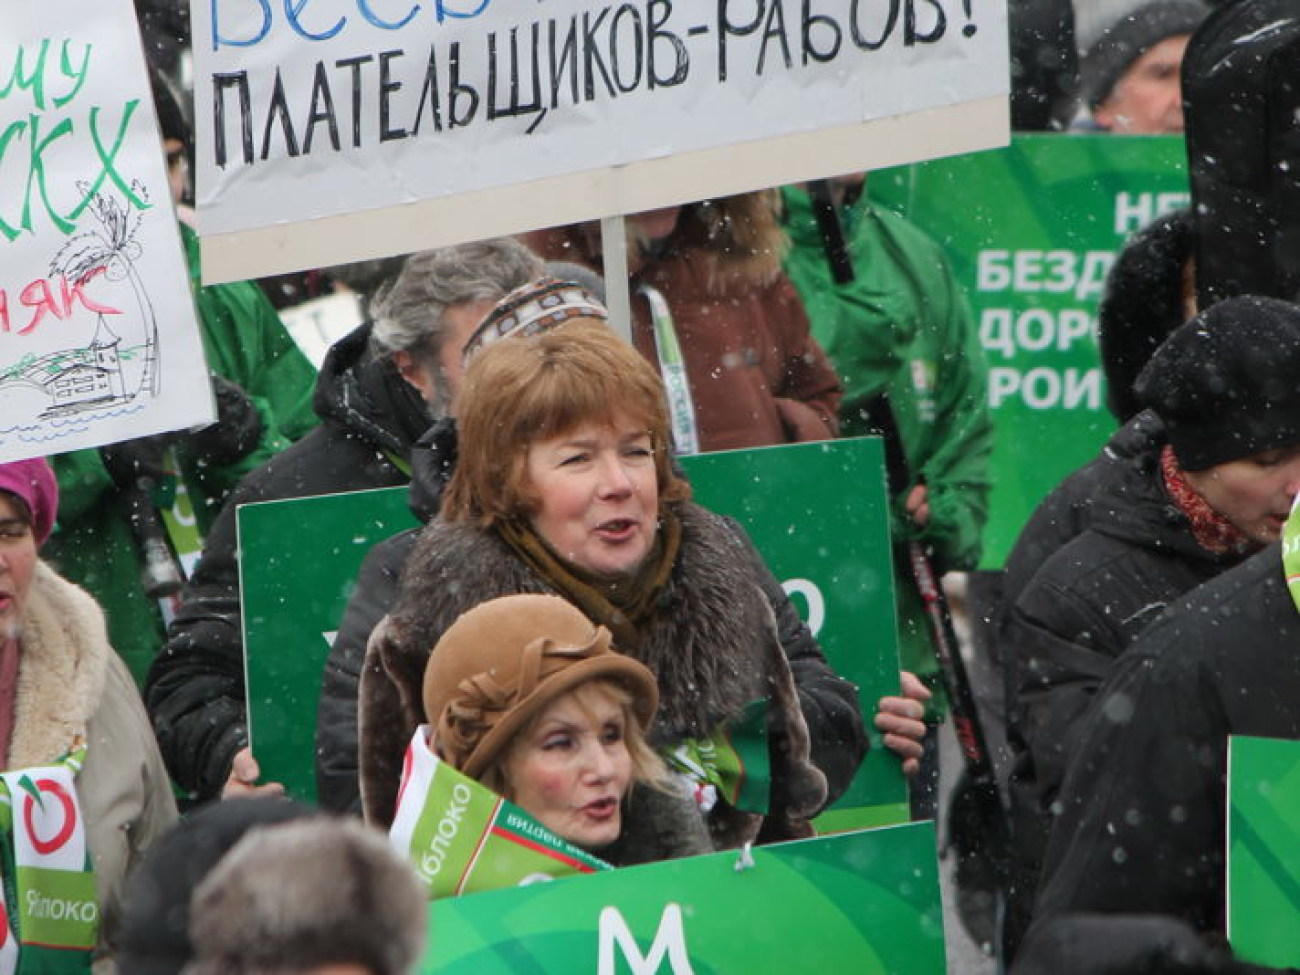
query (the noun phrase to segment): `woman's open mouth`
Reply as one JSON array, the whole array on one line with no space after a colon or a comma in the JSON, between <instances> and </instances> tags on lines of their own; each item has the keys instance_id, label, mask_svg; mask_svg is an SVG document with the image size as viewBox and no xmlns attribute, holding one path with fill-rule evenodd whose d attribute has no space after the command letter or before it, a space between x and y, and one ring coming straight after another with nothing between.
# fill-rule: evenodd
<instances>
[{"instance_id":1,"label":"woman's open mouth","mask_svg":"<svg viewBox=\"0 0 1300 975\"><path fill-rule=\"evenodd\" d=\"M599 821L606 821L615 815L618 810L618 800L614 797L607 797L590 802L582 807L581 811L589 818Z\"/></svg>"},{"instance_id":2,"label":"woman's open mouth","mask_svg":"<svg viewBox=\"0 0 1300 975\"><path fill-rule=\"evenodd\" d=\"M612 519L596 525L595 534L604 541L617 544L630 540L636 533L639 527L639 522L633 519Z\"/></svg>"}]
</instances>

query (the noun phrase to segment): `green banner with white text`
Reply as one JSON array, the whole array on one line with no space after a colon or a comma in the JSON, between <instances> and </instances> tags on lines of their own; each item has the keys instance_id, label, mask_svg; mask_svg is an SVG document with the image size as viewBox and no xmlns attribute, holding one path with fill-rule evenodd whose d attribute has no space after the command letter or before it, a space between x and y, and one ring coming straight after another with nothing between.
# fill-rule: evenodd
<instances>
[{"instance_id":1,"label":"green banner with white text","mask_svg":"<svg viewBox=\"0 0 1300 975\"><path fill-rule=\"evenodd\" d=\"M868 181L871 197L904 214L943 245L976 315L989 367L989 402L996 426L989 519L985 529L982 568L1000 568L1025 521L1043 497L1066 475L1092 458L1117 424L1107 409L1096 341L1096 316L1106 274L1127 237L1161 214L1189 204L1183 138L1176 136L1124 136L1070 133L1017 135L1009 147L872 173Z\"/></svg>"},{"instance_id":2,"label":"green banner with white text","mask_svg":"<svg viewBox=\"0 0 1300 975\"><path fill-rule=\"evenodd\" d=\"M598 975L707 975L736 972L852 972L856 975L941 975L945 970L944 934L933 823L925 822L756 848L749 863L734 851L664 862L432 902L430 913L430 943L421 975L499 975L589 972Z\"/></svg>"}]
</instances>

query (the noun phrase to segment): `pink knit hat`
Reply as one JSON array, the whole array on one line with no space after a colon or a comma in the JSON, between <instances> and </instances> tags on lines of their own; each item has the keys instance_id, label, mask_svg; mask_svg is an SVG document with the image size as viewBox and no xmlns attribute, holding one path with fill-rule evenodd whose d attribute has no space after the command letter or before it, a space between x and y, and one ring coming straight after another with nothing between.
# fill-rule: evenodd
<instances>
[{"instance_id":1,"label":"pink knit hat","mask_svg":"<svg viewBox=\"0 0 1300 975\"><path fill-rule=\"evenodd\" d=\"M43 544L53 529L58 507L58 491L56 479L48 463L42 458L35 458L0 465L0 491L5 491L21 499L31 512L34 537L38 546Z\"/></svg>"}]
</instances>

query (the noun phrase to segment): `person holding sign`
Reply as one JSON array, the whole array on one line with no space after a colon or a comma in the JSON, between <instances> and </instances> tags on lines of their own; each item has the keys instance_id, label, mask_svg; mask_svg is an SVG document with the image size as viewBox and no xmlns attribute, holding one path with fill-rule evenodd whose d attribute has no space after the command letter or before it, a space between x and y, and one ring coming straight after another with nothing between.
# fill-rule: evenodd
<instances>
[{"instance_id":1,"label":"person holding sign","mask_svg":"<svg viewBox=\"0 0 1300 975\"><path fill-rule=\"evenodd\" d=\"M634 783L668 794L673 787L664 764L645 740L659 698L655 675L642 664L613 650L610 630L592 623L578 608L557 595L523 594L492 599L458 617L433 649L423 679L423 706L432 724L418 728L409 747L392 837L395 845L409 854L435 897L483 889L482 883L518 883L539 872L588 871L592 866L568 853L556 838L616 865L636 852L620 848L625 802ZM659 802L656 827L668 855L679 856L713 851L689 792L681 789L678 802ZM449 843L437 858L420 838L438 835L418 825L434 823L450 806L469 807L457 814L465 842ZM457 847L477 859L481 847L491 881L465 876L471 864L452 864ZM480 783L493 794L476 804L458 778L440 772L439 762ZM511 829L514 819L507 810L503 828L496 796L516 805L546 832L526 823ZM553 865L534 858L538 846L554 852ZM477 816L476 805L491 813Z\"/></svg>"},{"instance_id":2,"label":"person holding sign","mask_svg":"<svg viewBox=\"0 0 1300 975\"><path fill-rule=\"evenodd\" d=\"M92 597L55 573L37 554L53 527L59 502L55 476L43 459L0 464L0 769L0 792L6 813L0 833L0 874L5 879L0 918L0 965L16 963L18 971L89 971L92 956L107 956L110 933L101 922L115 910L123 879L145 850L177 817L168 778L131 675L108 641L103 613Z\"/></svg>"},{"instance_id":3,"label":"person holding sign","mask_svg":"<svg viewBox=\"0 0 1300 975\"><path fill-rule=\"evenodd\" d=\"M203 801L223 794L242 795L277 784L259 782L260 769L248 745L236 509L246 503L408 484L415 445L445 409L458 382L461 347L486 312L509 291L536 277L543 267L533 254L512 239L496 239L423 252L409 257L396 281L375 302L372 322L365 323L332 345L316 383L315 406L323 422L304 438L246 476L210 531L166 644L149 673L145 696L166 761L177 783Z\"/></svg>"},{"instance_id":4,"label":"person holding sign","mask_svg":"<svg viewBox=\"0 0 1300 975\"><path fill-rule=\"evenodd\" d=\"M558 593L612 633L615 648L648 666L657 676L661 705L650 743L696 773L716 846L811 835L809 819L845 788L867 747L854 687L834 673L778 583L737 524L688 502L689 486L671 470L669 424L662 382L649 363L599 321L575 319L550 330L487 345L470 360L457 404L460 453L438 518L425 529L407 563L397 605L371 636L361 683L360 720L367 741L360 760L363 808L371 821L387 825L393 814L403 751L418 724L428 721L420 692L429 652L462 612L488 599L518 593ZM742 797L710 773L708 760L727 739L764 738L771 771L769 787ZM646 848L645 860L666 854Z\"/></svg>"}]
</instances>

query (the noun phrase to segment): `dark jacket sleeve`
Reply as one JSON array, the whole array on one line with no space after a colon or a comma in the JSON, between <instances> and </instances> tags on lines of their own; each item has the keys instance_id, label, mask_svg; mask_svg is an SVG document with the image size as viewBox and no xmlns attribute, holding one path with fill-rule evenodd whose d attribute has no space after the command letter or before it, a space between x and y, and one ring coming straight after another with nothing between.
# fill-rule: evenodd
<instances>
[{"instance_id":1,"label":"dark jacket sleeve","mask_svg":"<svg viewBox=\"0 0 1300 975\"><path fill-rule=\"evenodd\" d=\"M1206 893L1221 890L1223 865L1224 791L1228 723L1218 701L1195 666L1176 662L1181 647L1153 643L1150 648L1133 647L1123 658L1084 721L1080 740L1059 798L1061 812L1053 828L1040 881L1035 926L1056 915L1073 912L1132 913L1160 912L1181 917L1200 930L1222 929L1222 899Z\"/></svg>"},{"instance_id":2,"label":"dark jacket sleeve","mask_svg":"<svg viewBox=\"0 0 1300 975\"><path fill-rule=\"evenodd\" d=\"M856 687L833 671L812 634L778 581L743 532L737 525L736 530L748 547L760 576L760 585L774 612L779 640L787 656L811 739L811 761L826 775L828 789L827 806L834 802L846 789L867 751L868 743ZM774 783L774 805L780 807L780 783Z\"/></svg>"},{"instance_id":3,"label":"dark jacket sleeve","mask_svg":"<svg viewBox=\"0 0 1300 975\"><path fill-rule=\"evenodd\" d=\"M361 804L358 777L358 696L367 643L375 627L396 603L402 569L419 533L419 529L411 529L375 545L363 561L355 589L346 609L323 672L316 731L316 780L318 804L327 811L361 813Z\"/></svg>"},{"instance_id":4,"label":"dark jacket sleeve","mask_svg":"<svg viewBox=\"0 0 1300 975\"><path fill-rule=\"evenodd\" d=\"M219 515L207 540L199 562L184 592L182 605L169 629L169 640L151 666L145 686L145 701L168 771L176 782L201 799L216 797L227 779L235 753L248 744L236 537L235 499Z\"/></svg>"},{"instance_id":5,"label":"dark jacket sleeve","mask_svg":"<svg viewBox=\"0 0 1300 975\"><path fill-rule=\"evenodd\" d=\"M1013 717L1018 735L1032 759L1034 805L1046 811L1055 798L1065 774L1070 748L1077 742L1080 722L1100 687L1114 667L1123 645L1113 628L1071 590L1035 582L1029 584L1012 614L1004 635L1004 650L1015 675Z\"/></svg>"}]
</instances>

